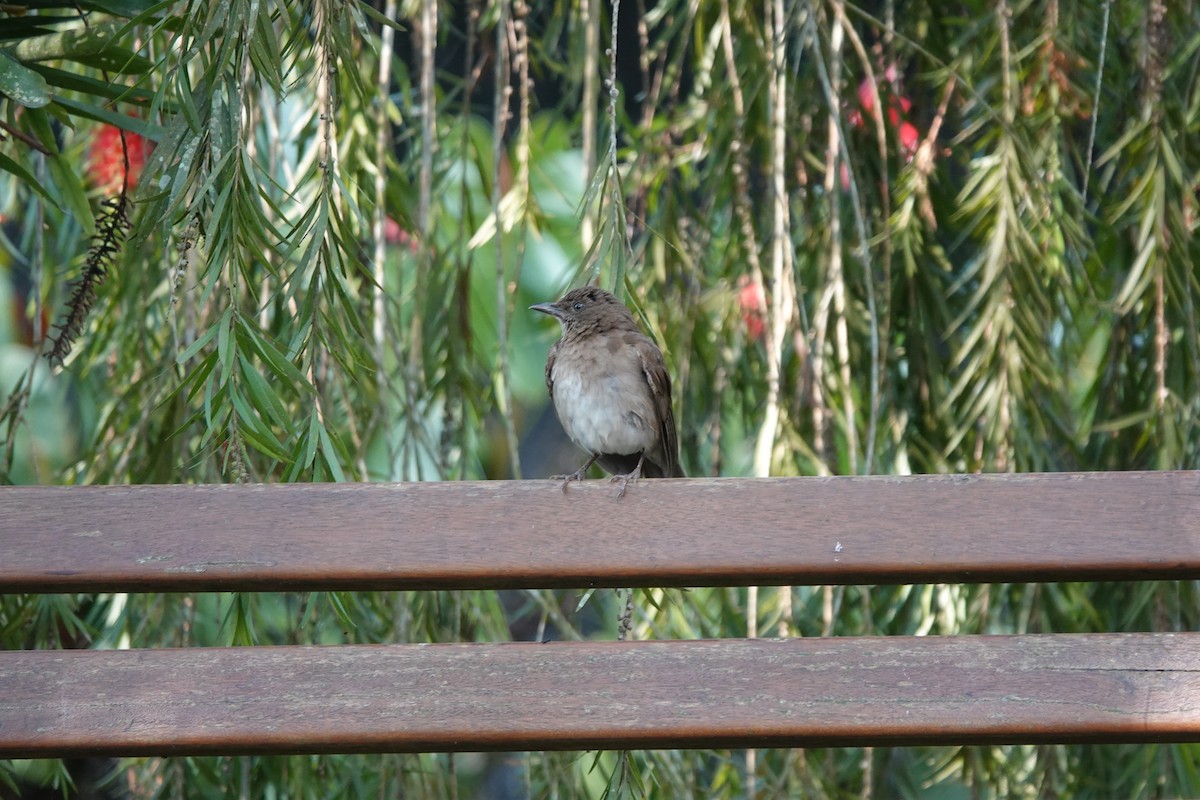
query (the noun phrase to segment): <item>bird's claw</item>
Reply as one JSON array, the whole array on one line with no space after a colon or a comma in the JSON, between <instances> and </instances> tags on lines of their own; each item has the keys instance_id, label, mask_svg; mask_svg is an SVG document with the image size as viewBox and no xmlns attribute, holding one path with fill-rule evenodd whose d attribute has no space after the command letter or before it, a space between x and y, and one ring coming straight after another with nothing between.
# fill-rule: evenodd
<instances>
[{"instance_id":1,"label":"bird's claw","mask_svg":"<svg viewBox=\"0 0 1200 800\"><path fill-rule=\"evenodd\" d=\"M639 459L634 469L627 474L615 474L609 480L610 484L620 481L621 485L617 495L618 499L625 496L627 488L631 483L635 486L641 475L641 470L644 458L644 453ZM561 489L565 493L570 482L583 480L587 471L597 459L594 455L588 462L572 473L552 476L551 480L562 480Z\"/></svg>"},{"instance_id":2,"label":"bird's claw","mask_svg":"<svg viewBox=\"0 0 1200 800\"><path fill-rule=\"evenodd\" d=\"M566 494L569 483L576 481L582 481L586 475L586 471L591 463L579 469L572 473L551 476L551 480L562 480L561 489Z\"/></svg>"},{"instance_id":3,"label":"bird's claw","mask_svg":"<svg viewBox=\"0 0 1200 800\"><path fill-rule=\"evenodd\" d=\"M608 480L611 484L619 481L621 485L616 497L619 499L625 496L627 487L631 483L636 487L637 482L640 477L640 461L639 467L630 473L622 475L614 475Z\"/></svg>"}]
</instances>

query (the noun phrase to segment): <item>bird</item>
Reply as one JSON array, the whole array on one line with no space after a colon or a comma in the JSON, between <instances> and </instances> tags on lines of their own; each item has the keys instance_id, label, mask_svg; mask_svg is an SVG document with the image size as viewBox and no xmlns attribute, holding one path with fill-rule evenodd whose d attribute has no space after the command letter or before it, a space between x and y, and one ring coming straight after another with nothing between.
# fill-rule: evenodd
<instances>
[{"instance_id":1,"label":"bird","mask_svg":"<svg viewBox=\"0 0 1200 800\"><path fill-rule=\"evenodd\" d=\"M610 481L622 483L617 497L623 497L629 484L636 485L639 478L685 477L679 462L677 434L672 408L671 383L661 349L641 329L628 308L611 293L593 285L570 290L561 300L533 305L529 309L553 316L561 323L562 337L549 349L545 372L547 389L561 423L570 440L590 455L586 463L573 473L557 476L565 492L569 482L581 480L594 462L613 475Z\"/></svg>"}]
</instances>

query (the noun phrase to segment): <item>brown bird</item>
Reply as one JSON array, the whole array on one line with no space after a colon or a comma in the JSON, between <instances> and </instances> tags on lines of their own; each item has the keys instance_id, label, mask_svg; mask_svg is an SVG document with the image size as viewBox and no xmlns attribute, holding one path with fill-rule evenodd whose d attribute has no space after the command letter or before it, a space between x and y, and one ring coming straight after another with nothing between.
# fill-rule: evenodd
<instances>
[{"instance_id":1,"label":"brown bird","mask_svg":"<svg viewBox=\"0 0 1200 800\"><path fill-rule=\"evenodd\" d=\"M581 480L594 462L613 475L611 481L621 481L620 498L630 482L636 484L638 478L685 477L679 465L677 436L672 410L671 387L662 352L641 330L627 307L608 291L589 286L571 290L558 302L533 305L529 308L556 317L562 325L563 336L550 348L546 368L546 384L561 424L572 441L590 454L589 460L574 473L562 476L564 492L570 481Z\"/></svg>"}]
</instances>

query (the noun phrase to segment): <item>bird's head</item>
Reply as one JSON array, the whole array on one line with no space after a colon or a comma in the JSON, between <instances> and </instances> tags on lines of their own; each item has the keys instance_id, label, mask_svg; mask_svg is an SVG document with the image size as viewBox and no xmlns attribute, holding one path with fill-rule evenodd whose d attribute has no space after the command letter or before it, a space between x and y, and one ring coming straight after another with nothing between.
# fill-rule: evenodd
<instances>
[{"instance_id":1,"label":"bird's head","mask_svg":"<svg viewBox=\"0 0 1200 800\"><path fill-rule=\"evenodd\" d=\"M594 286L586 286L571 290L561 299L552 303L542 303L533 305L529 308L555 317L560 321L565 336L576 332L591 331L601 332L612 329L624 329L637 330L637 324L627 307L609 292Z\"/></svg>"}]
</instances>

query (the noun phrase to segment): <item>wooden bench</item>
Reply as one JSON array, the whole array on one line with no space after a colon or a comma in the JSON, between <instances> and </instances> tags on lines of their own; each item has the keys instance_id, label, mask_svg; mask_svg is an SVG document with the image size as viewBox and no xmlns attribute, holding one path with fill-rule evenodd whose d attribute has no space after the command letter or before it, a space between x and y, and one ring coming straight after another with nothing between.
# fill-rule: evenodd
<instances>
[{"instance_id":1,"label":"wooden bench","mask_svg":"<svg viewBox=\"0 0 1200 800\"><path fill-rule=\"evenodd\" d=\"M0 757L178 754L322 753L999 743L1200 741L1200 633L1099 632L1039 635L270 647L0 652ZM1200 476L1193 472L938 477L645 481L619 501L604 481L572 486L566 495L546 481L420 484L0 488L0 592L159 592L657 586L1185 579L1200 578Z\"/></svg>"}]
</instances>

